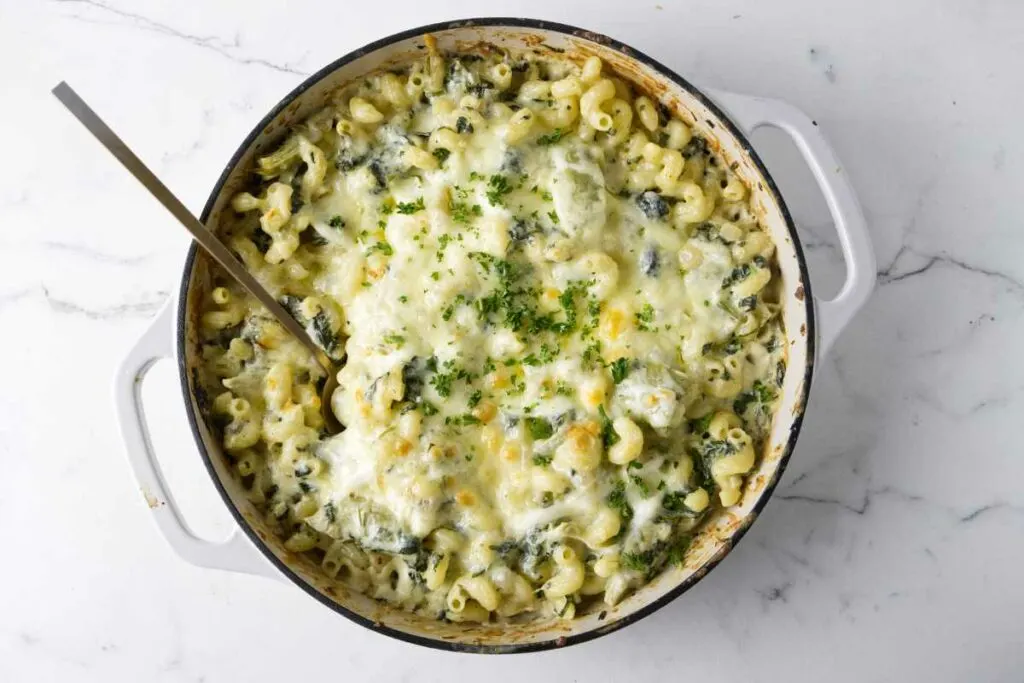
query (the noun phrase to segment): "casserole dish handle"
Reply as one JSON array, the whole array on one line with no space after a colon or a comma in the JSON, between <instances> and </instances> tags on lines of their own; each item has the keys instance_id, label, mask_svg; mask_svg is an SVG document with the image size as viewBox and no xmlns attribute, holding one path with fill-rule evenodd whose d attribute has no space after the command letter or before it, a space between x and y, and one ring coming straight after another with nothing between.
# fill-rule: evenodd
<instances>
[{"instance_id":1,"label":"casserole dish handle","mask_svg":"<svg viewBox=\"0 0 1024 683\"><path fill-rule=\"evenodd\" d=\"M169 301L124 358L115 376L114 395L118 420L128 459L145 500L152 512L159 529L174 551L187 562L197 566L235 571L276 578L277 573L239 529L234 529L230 537L221 543L201 539L190 529L166 483L165 477L155 457L142 403L141 388L145 375L158 360L172 357L175 306Z\"/></svg>"},{"instance_id":2,"label":"casserole dish handle","mask_svg":"<svg viewBox=\"0 0 1024 683\"><path fill-rule=\"evenodd\" d=\"M779 128L790 136L813 174L826 201L837 231L846 267L846 279L839 293L831 300L815 299L819 337L818 341L819 357L824 357L842 331L866 302L875 285L876 267L874 255L864 216L847 174L816 123L805 114L789 104L776 100L718 91L709 91L746 135L763 126Z\"/></svg>"}]
</instances>

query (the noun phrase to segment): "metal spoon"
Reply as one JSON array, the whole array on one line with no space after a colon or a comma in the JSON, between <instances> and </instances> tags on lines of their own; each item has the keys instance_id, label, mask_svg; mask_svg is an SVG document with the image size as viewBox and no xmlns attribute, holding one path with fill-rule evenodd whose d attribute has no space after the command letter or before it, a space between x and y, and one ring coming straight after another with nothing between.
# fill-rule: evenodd
<instances>
[{"instance_id":1,"label":"metal spoon","mask_svg":"<svg viewBox=\"0 0 1024 683\"><path fill-rule=\"evenodd\" d=\"M342 427L331 410L331 396L338 385L337 376L339 368L332 360L313 340L306 331L258 282L233 255L227 247L193 215L76 93L63 81L52 89L52 93L85 127L192 235L198 244L213 258L249 293L256 298L284 328L308 348L317 362L328 375L321 395L321 411L328 431L333 434L341 431Z\"/></svg>"}]
</instances>

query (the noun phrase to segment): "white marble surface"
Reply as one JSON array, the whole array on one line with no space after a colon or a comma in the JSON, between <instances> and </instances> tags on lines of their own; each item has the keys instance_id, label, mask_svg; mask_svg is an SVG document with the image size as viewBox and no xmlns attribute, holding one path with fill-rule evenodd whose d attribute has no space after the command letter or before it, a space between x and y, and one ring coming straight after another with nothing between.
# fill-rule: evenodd
<instances>
[{"instance_id":1,"label":"white marble surface","mask_svg":"<svg viewBox=\"0 0 1024 683\"><path fill-rule=\"evenodd\" d=\"M146 0L0 0L2 162L0 184L0 347L7 362L0 391L0 681L464 680L518 681L693 680L750 681L1020 681L1024 679L1024 469L1020 430L1024 409L1024 371L1018 355L1024 332L1024 210L1021 203L1024 5L1013 0L965 3L917 0L823 4L816 0L645 2L581 1L344 3L325 0L200 3ZM70 81L196 211L234 147L263 113L308 73L356 46L409 26L484 13L548 17L620 37L705 85L788 100L818 119L850 171L869 219L880 269L878 291L818 372L805 428L783 483L754 529L718 569L683 598L623 632L563 651L502 658L448 654L408 645L360 629L284 583L193 568L176 558L158 534L125 462L113 417L109 386L115 365L177 283L187 241L165 215L52 100L47 90L61 78ZM215 538L231 528L185 432L174 371L164 362L146 386L159 449L196 527ZM819 294L835 289L842 272L827 214L792 150L770 135L757 137L802 225Z\"/></svg>"}]
</instances>

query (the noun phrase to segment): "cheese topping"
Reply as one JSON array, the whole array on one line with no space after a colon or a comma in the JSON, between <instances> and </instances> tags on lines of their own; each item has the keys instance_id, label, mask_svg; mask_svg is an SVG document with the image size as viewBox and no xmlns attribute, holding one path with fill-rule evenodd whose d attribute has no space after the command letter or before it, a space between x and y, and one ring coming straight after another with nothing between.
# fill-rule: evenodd
<instances>
[{"instance_id":1,"label":"cheese topping","mask_svg":"<svg viewBox=\"0 0 1024 683\"><path fill-rule=\"evenodd\" d=\"M570 619L587 600L614 604L670 563L682 561L691 535L713 509L737 504L771 422L785 367L773 245L747 203L747 189L700 136L633 86L603 72L600 61L541 60L491 51L484 55L440 55L429 39L426 59L403 70L375 75L336 94L331 105L295 128L279 150L259 160L260 185L232 200L238 219L222 231L231 248L334 358L345 360L331 406L346 430L330 438L323 431L319 394L323 373L296 342L250 298L217 272L200 320L204 354L196 391L251 497L293 551L313 553L328 573L371 595L411 610L453 620L482 621L554 615Z\"/></svg>"}]
</instances>

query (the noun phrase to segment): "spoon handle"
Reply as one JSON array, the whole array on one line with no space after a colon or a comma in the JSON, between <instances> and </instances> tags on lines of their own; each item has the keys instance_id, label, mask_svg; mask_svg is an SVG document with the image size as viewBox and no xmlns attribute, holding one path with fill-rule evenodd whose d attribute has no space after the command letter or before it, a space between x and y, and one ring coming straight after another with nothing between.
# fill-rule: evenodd
<instances>
[{"instance_id":1,"label":"spoon handle","mask_svg":"<svg viewBox=\"0 0 1024 683\"><path fill-rule=\"evenodd\" d=\"M203 249L209 254L248 292L263 304L268 310L288 331L311 351L319 364L331 375L333 363L320 347L312 340L307 332L245 268L222 242L195 217L188 209L145 165L78 95L69 85L62 81L51 91L57 98L112 155L188 230Z\"/></svg>"}]
</instances>

